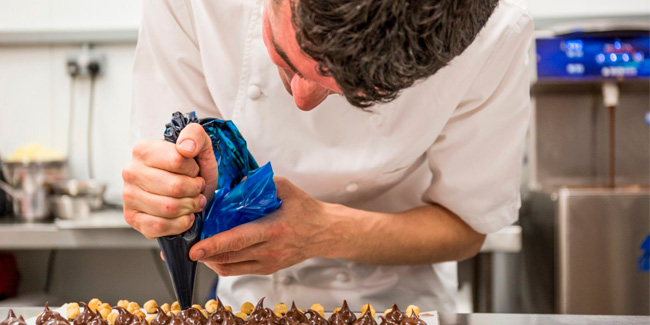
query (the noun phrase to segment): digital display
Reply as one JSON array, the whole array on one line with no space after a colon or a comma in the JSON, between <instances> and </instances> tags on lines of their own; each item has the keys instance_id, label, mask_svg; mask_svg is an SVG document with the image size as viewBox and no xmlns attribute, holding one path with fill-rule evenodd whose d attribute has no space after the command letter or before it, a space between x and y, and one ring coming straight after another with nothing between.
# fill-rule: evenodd
<instances>
[{"instance_id":1,"label":"digital display","mask_svg":"<svg viewBox=\"0 0 650 325\"><path fill-rule=\"evenodd\" d=\"M537 54L537 70L539 79L560 79L579 80L590 79L594 80L603 79L637 79L650 77L650 34L639 36L613 37L591 36L564 36L552 38L541 38L536 40Z\"/></svg>"}]
</instances>

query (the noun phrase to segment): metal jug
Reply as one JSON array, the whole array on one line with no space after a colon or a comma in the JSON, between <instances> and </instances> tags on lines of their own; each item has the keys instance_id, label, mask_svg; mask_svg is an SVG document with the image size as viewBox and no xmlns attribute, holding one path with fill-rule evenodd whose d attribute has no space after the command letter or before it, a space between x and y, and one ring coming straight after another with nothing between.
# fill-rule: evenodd
<instances>
[{"instance_id":1,"label":"metal jug","mask_svg":"<svg viewBox=\"0 0 650 325\"><path fill-rule=\"evenodd\" d=\"M64 160L54 160L56 161L30 162L24 162L4 161L1 163L2 171L8 183L0 182L0 188L11 196L14 202L14 212L20 217L28 222L33 222L47 220L50 216L50 211L48 199L49 188L49 184L60 181L67 177L67 162Z\"/></svg>"}]
</instances>

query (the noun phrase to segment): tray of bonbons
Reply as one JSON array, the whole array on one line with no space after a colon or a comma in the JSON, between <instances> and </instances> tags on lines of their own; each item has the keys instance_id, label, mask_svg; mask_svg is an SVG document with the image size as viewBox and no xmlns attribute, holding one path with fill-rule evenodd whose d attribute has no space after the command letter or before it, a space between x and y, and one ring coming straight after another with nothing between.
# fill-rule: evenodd
<instances>
[{"instance_id":1,"label":"tray of bonbons","mask_svg":"<svg viewBox=\"0 0 650 325\"><path fill-rule=\"evenodd\" d=\"M114 307L95 298L86 303L68 303L54 310L50 309L46 303L43 311L36 317L26 320L21 316L17 316L10 310L6 320L0 321L0 325L78 325L82 324L99 325L173 325L193 324L214 325L345 325L438 325L437 312L423 313L421 316L418 306L410 305L404 313L395 304L376 319L374 306L367 304L363 306L361 313L357 314L351 311L346 301L331 313L325 313L322 304L313 304L305 313L292 302L290 309L285 303L278 304L272 309L264 307L264 297L254 306L249 302L245 302L238 312L233 312L232 307L223 305L219 300L210 300L203 306L196 304L191 308L181 311L178 302L164 304L159 306L155 300L146 301L142 307L136 302L121 300Z\"/></svg>"}]
</instances>

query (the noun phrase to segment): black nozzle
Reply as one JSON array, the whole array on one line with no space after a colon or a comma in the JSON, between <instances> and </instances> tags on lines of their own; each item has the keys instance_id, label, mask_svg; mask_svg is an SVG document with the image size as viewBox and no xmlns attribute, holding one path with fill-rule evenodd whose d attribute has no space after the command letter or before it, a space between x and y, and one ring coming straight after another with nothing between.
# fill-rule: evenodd
<instances>
[{"instance_id":1,"label":"black nozzle","mask_svg":"<svg viewBox=\"0 0 650 325\"><path fill-rule=\"evenodd\" d=\"M190 229L180 235L161 237L157 239L164 256L166 265L174 286L176 297L182 310L184 310L191 307L194 288L194 284L197 262L191 260L188 253L191 247L200 240L203 218L203 212L196 214L194 223Z\"/></svg>"}]
</instances>

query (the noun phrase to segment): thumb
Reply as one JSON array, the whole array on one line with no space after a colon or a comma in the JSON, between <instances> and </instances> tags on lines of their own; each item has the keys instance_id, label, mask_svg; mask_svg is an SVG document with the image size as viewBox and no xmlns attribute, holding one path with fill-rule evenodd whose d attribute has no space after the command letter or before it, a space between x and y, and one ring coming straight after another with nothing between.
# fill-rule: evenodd
<instances>
[{"instance_id":1,"label":"thumb","mask_svg":"<svg viewBox=\"0 0 650 325\"><path fill-rule=\"evenodd\" d=\"M211 140L200 124L196 123L191 123L184 128L179 135L176 145L178 153L187 158L195 158L199 166L199 175L206 181L206 187L203 193L205 194L208 200L210 200L217 186L218 172L218 166L214 154Z\"/></svg>"}]
</instances>

